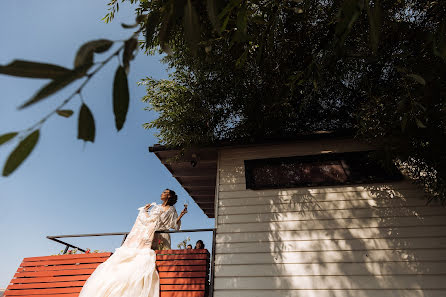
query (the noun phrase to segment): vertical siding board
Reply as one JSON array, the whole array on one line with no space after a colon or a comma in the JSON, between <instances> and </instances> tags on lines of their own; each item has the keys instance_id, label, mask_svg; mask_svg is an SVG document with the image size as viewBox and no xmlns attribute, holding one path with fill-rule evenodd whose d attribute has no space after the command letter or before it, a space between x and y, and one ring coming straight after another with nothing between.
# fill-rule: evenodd
<instances>
[{"instance_id":1,"label":"vertical siding board","mask_svg":"<svg viewBox=\"0 0 446 297\"><path fill-rule=\"evenodd\" d=\"M219 151L215 210L217 235L214 297L295 297L435 297L446 296L446 257L446 210L438 206L424 206L424 192L407 181L384 184L263 190L255 191L246 189L244 177L244 160L337 152L356 151L370 149L365 145L344 139L340 140L301 142L291 144L233 148L224 148Z\"/></svg>"}]
</instances>

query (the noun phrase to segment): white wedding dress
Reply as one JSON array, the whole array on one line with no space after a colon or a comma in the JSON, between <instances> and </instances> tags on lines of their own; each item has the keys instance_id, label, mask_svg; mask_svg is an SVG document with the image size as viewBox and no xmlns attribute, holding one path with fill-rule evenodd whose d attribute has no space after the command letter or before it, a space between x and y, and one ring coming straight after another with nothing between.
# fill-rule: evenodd
<instances>
[{"instance_id":1,"label":"white wedding dress","mask_svg":"<svg viewBox=\"0 0 446 297\"><path fill-rule=\"evenodd\" d=\"M125 241L121 247L116 249L115 253L106 261L99 265L84 285L80 293L79 297L159 297L159 277L155 267L156 256L155 252L151 247L155 232L157 230L179 229L181 227L176 222L178 216L175 208L171 206L166 210L160 205L153 204L149 212L145 211L143 207L139 208L139 213L133 226ZM170 247L170 235L168 239Z\"/></svg>"}]
</instances>

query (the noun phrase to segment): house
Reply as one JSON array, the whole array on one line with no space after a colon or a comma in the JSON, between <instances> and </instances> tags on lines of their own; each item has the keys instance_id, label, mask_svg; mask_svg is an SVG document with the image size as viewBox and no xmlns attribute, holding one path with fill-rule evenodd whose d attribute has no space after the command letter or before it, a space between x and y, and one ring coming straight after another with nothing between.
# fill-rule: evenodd
<instances>
[{"instance_id":1,"label":"house","mask_svg":"<svg viewBox=\"0 0 446 297\"><path fill-rule=\"evenodd\" d=\"M181 151L158 145L150 148L201 208L208 217L215 218L216 235L215 242L215 271L213 292L215 297L440 297L446 296L446 209L434 203L427 205L423 190L406 179L399 172L382 168L373 155L373 148L350 137L326 133L320 133L283 141L237 145L233 144L201 149Z\"/></svg>"}]
</instances>

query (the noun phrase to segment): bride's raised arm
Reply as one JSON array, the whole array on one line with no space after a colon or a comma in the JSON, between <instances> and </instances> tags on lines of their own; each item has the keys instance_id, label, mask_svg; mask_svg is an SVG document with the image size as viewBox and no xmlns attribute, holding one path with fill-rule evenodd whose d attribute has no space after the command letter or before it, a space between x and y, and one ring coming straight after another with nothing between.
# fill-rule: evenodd
<instances>
[{"instance_id":1,"label":"bride's raised arm","mask_svg":"<svg viewBox=\"0 0 446 297\"><path fill-rule=\"evenodd\" d=\"M150 217L148 213L148 209L149 209L156 204L154 203L150 203L152 204L147 204L144 206L138 208L139 212L137 219L138 219L145 225L149 222L154 220L155 219L154 217Z\"/></svg>"},{"instance_id":2,"label":"bride's raised arm","mask_svg":"<svg viewBox=\"0 0 446 297\"><path fill-rule=\"evenodd\" d=\"M182 212L181 212L179 216L177 216L176 221L176 225L181 226L181 219L187 212L187 208L185 207ZM177 215L176 211L175 209L175 214ZM178 229L176 230L179 230L179 226Z\"/></svg>"}]
</instances>

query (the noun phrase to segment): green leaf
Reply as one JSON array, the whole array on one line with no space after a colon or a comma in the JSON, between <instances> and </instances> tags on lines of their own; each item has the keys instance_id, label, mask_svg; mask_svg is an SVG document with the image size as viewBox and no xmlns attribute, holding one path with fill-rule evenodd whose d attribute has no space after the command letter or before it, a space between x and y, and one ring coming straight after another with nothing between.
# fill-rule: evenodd
<instances>
[{"instance_id":1,"label":"green leaf","mask_svg":"<svg viewBox=\"0 0 446 297\"><path fill-rule=\"evenodd\" d=\"M395 68L399 73L406 74L408 71L406 68L398 66L395 66Z\"/></svg>"},{"instance_id":2,"label":"green leaf","mask_svg":"<svg viewBox=\"0 0 446 297\"><path fill-rule=\"evenodd\" d=\"M115 118L115 122L117 130L120 131L124 124L128 110L129 104L129 94L127 76L125 70L122 66L119 66L115 74L113 89L113 109Z\"/></svg>"},{"instance_id":3,"label":"green leaf","mask_svg":"<svg viewBox=\"0 0 446 297\"><path fill-rule=\"evenodd\" d=\"M252 16L251 19L252 22L259 25L263 25L267 24L267 23L264 18L263 16L255 15L257 16Z\"/></svg>"},{"instance_id":4,"label":"green leaf","mask_svg":"<svg viewBox=\"0 0 446 297\"><path fill-rule=\"evenodd\" d=\"M211 22L215 30L215 31L219 32L219 19L217 15L216 0L207 0L207 11L209 19Z\"/></svg>"},{"instance_id":5,"label":"green leaf","mask_svg":"<svg viewBox=\"0 0 446 297\"><path fill-rule=\"evenodd\" d=\"M338 39L338 44L343 45L354 24L359 17L362 11L364 5L364 1L352 0L345 0L342 5L338 18L339 18L335 29L335 33Z\"/></svg>"},{"instance_id":6,"label":"green leaf","mask_svg":"<svg viewBox=\"0 0 446 297\"><path fill-rule=\"evenodd\" d=\"M143 14L139 14L135 19L136 24L140 24L144 22L146 20L147 16L148 15Z\"/></svg>"},{"instance_id":7,"label":"green leaf","mask_svg":"<svg viewBox=\"0 0 446 297\"><path fill-rule=\"evenodd\" d=\"M383 20L382 19L382 10L379 1L375 1L374 7L367 6L367 10L369 19L370 29L370 39L371 47L374 53L376 53L378 49L380 36L381 34L381 28Z\"/></svg>"},{"instance_id":8,"label":"green leaf","mask_svg":"<svg viewBox=\"0 0 446 297\"><path fill-rule=\"evenodd\" d=\"M246 48L242 55L236 60L236 67L239 68L243 67L246 61L247 56L249 52L249 48Z\"/></svg>"},{"instance_id":9,"label":"green leaf","mask_svg":"<svg viewBox=\"0 0 446 297\"><path fill-rule=\"evenodd\" d=\"M421 104L417 102L413 103L415 104L415 106L423 110L424 111L428 110L426 108L426 107Z\"/></svg>"},{"instance_id":10,"label":"green leaf","mask_svg":"<svg viewBox=\"0 0 446 297\"><path fill-rule=\"evenodd\" d=\"M433 41L433 51L435 55L441 58L446 61L446 24L444 21L439 27L438 31L435 33Z\"/></svg>"},{"instance_id":11,"label":"green leaf","mask_svg":"<svg viewBox=\"0 0 446 297\"><path fill-rule=\"evenodd\" d=\"M223 19L227 14L229 16L231 11L236 7L243 1L241 0L231 0L227 5L221 12L218 16L219 19Z\"/></svg>"},{"instance_id":12,"label":"green leaf","mask_svg":"<svg viewBox=\"0 0 446 297\"><path fill-rule=\"evenodd\" d=\"M52 81L40 89L34 96L18 108L22 109L38 102L53 94L62 89L71 83L85 75L91 64L89 65L85 65L71 72Z\"/></svg>"},{"instance_id":13,"label":"green leaf","mask_svg":"<svg viewBox=\"0 0 446 297\"><path fill-rule=\"evenodd\" d=\"M134 52L137 48L138 44L138 42L137 38L130 38L132 39L126 40L124 48L123 57L123 63L125 70L128 75L129 72L129 65L130 61L134 59Z\"/></svg>"},{"instance_id":14,"label":"green leaf","mask_svg":"<svg viewBox=\"0 0 446 297\"><path fill-rule=\"evenodd\" d=\"M408 115L406 112L402 118L401 122L401 126L402 132L405 132L408 120Z\"/></svg>"},{"instance_id":15,"label":"green leaf","mask_svg":"<svg viewBox=\"0 0 446 297\"><path fill-rule=\"evenodd\" d=\"M219 33L221 34L226 28L229 21L230 15L229 13L226 18L223 21L222 25L221 25Z\"/></svg>"},{"instance_id":16,"label":"green leaf","mask_svg":"<svg viewBox=\"0 0 446 297\"><path fill-rule=\"evenodd\" d=\"M171 22L172 16L173 14L171 9L165 12L162 21L159 23L161 23L158 36L159 44L162 50L170 56L173 54L172 49L171 49L169 44L168 44L172 30L173 22Z\"/></svg>"},{"instance_id":17,"label":"green leaf","mask_svg":"<svg viewBox=\"0 0 446 297\"><path fill-rule=\"evenodd\" d=\"M415 74L409 74L406 76L410 77L420 84L425 86L426 84L426 82L424 78L419 75Z\"/></svg>"},{"instance_id":18,"label":"green leaf","mask_svg":"<svg viewBox=\"0 0 446 297\"><path fill-rule=\"evenodd\" d=\"M9 64L5 66L0 66L0 74L4 74L14 76L32 78L36 78L47 79L45 78L55 79L59 77L67 74L71 72L72 70L56 65L34 62L19 60L15 60Z\"/></svg>"},{"instance_id":19,"label":"green leaf","mask_svg":"<svg viewBox=\"0 0 446 297\"><path fill-rule=\"evenodd\" d=\"M408 98L404 98L398 102L397 109L399 111L407 111L409 109L410 105L410 100Z\"/></svg>"},{"instance_id":20,"label":"green leaf","mask_svg":"<svg viewBox=\"0 0 446 297\"><path fill-rule=\"evenodd\" d=\"M108 40L104 39L97 39L99 40L94 40L86 43L81 46L77 52L74 63L74 67L77 68L84 65L93 64L93 54L96 53L101 53L106 51L113 45L113 41Z\"/></svg>"},{"instance_id":21,"label":"green leaf","mask_svg":"<svg viewBox=\"0 0 446 297\"><path fill-rule=\"evenodd\" d=\"M9 141L15 137L15 136L19 134L16 132L10 132L12 133L8 133L1 135L0 136L0 145L1 145Z\"/></svg>"},{"instance_id":22,"label":"green leaf","mask_svg":"<svg viewBox=\"0 0 446 297\"><path fill-rule=\"evenodd\" d=\"M247 10L245 6L242 6L239 11L237 17L236 23L237 27L237 30L235 36L234 35L235 40L242 42L246 40L247 36Z\"/></svg>"},{"instance_id":23,"label":"green leaf","mask_svg":"<svg viewBox=\"0 0 446 297\"><path fill-rule=\"evenodd\" d=\"M133 24L129 24L121 23L121 26L125 29L130 29L134 28L138 26L138 23Z\"/></svg>"},{"instance_id":24,"label":"green leaf","mask_svg":"<svg viewBox=\"0 0 446 297\"><path fill-rule=\"evenodd\" d=\"M57 112L56 110L57 114L63 117L69 118L74 112L71 110L57 110Z\"/></svg>"},{"instance_id":25,"label":"green leaf","mask_svg":"<svg viewBox=\"0 0 446 297\"><path fill-rule=\"evenodd\" d=\"M420 128L427 128L421 121L421 119L420 121L417 117L416 119L416 123L419 129Z\"/></svg>"},{"instance_id":26,"label":"green leaf","mask_svg":"<svg viewBox=\"0 0 446 297\"><path fill-rule=\"evenodd\" d=\"M184 23L186 42L187 41L193 53L196 53L198 44L200 40L200 31L199 18L197 13L195 9L192 4L191 0L188 0L185 6L185 10Z\"/></svg>"},{"instance_id":27,"label":"green leaf","mask_svg":"<svg viewBox=\"0 0 446 297\"><path fill-rule=\"evenodd\" d=\"M76 138L86 141L94 142L95 138L95 124L93 116L90 110L86 104L82 104L81 108L80 109L78 121L78 137Z\"/></svg>"},{"instance_id":28,"label":"green leaf","mask_svg":"<svg viewBox=\"0 0 446 297\"><path fill-rule=\"evenodd\" d=\"M9 156L7 160L3 169L3 176L8 176L16 170L29 155L31 153L38 141L40 133L38 129L29 135L24 139L23 139Z\"/></svg>"},{"instance_id":29,"label":"green leaf","mask_svg":"<svg viewBox=\"0 0 446 297\"><path fill-rule=\"evenodd\" d=\"M147 48L151 46L154 39L154 36L156 29L159 24L161 19L159 14L158 11L151 11L147 18L145 26L145 30L146 44Z\"/></svg>"}]
</instances>

